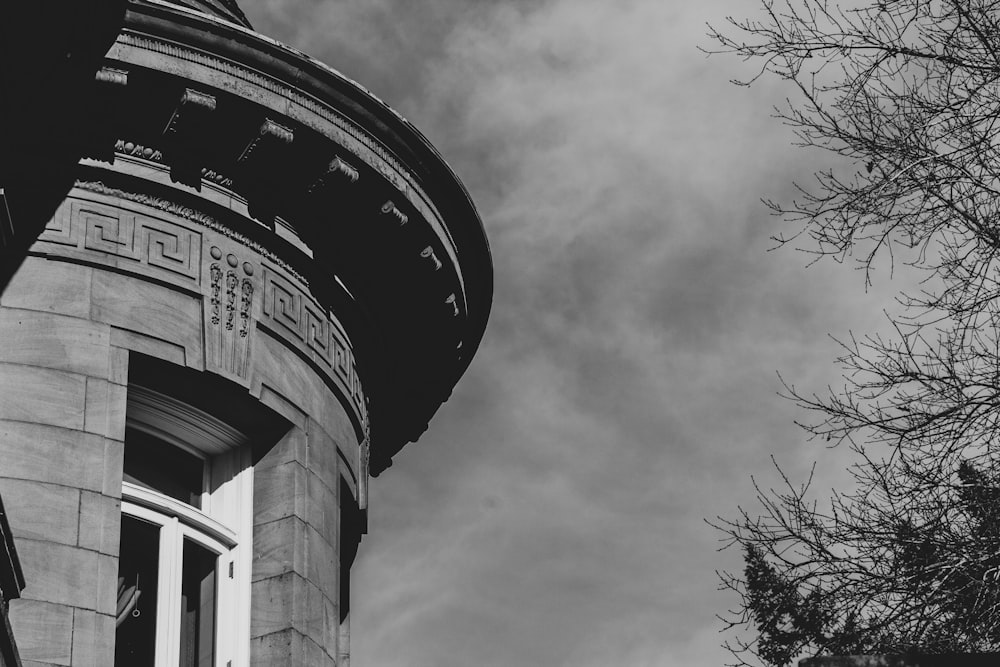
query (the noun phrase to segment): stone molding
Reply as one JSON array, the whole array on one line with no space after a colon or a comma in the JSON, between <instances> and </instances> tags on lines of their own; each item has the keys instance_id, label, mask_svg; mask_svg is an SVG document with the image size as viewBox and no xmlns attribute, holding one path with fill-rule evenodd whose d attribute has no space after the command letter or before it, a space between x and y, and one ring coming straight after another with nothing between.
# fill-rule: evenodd
<instances>
[{"instance_id":1,"label":"stone molding","mask_svg":"<svg viewBox=\"0 0 1000 667\"><path fill-rule=\"evenodd\" d=\"M299 276L277 262L273 253L262 254L260 245L233 231L207 214L166 200L85 183L72 192L31 250L32 254L105 268L169 286L202 299L205 368L247 387L252 385L253 341L259 327L303 358L348 405L359 442L368 435L368 404L350 340L333 313L319 304Z\"/></svg>"},{"instance_id":2,"label":"stone molding","mask_svg":"<svg viewBox=\"0 0 1000 667\"><path fill-rule=\"evenodd\" d=\"M76 188L142 204L180 217L208 228L221 234L252 250L294 277L303 286L308 287L309 281L284 260L261 244L234 230L210 215L170 200L138 192L131 192L107 186L100 181L77 181ZM148 149L143 149L143 156Z\"/></svg>"},{"instance_id":3,"label":"stone molding","mask_svg":"<svg viewBox=\"0 0 1000 667\"><path fill-rule=\"evenodd\" d=\"M252 28L251 24L235 0L160 0L164 4L173 4L211 15L247 28Z\"/></svg>"},{"instance_id":4,"label":"stone molding","mask_svg":"<svg viewBox=\"0 0 1000 667\"><path fill-rule=\"evenodd\" d=\"M202 233L171 221L164 216L143 215L139 212L117 207L112 201L75 197L71 195L57 210L56 214L43 231L33 249L69 258L91 262L162 280L182 288L197 291L200 285Z\"/></svg>"},{"instance_id":5,"label":"stone molding","mask_svg":"<svg viewBox=\"0 0 1000 667\"><path fill-rule=\"evenodd\" d=\"M380 141L330 106L283 83L279 80L230 60L170 41L126 29L120 34L116 43L109 51L108 57L126 66L131 63L166 71L176 70L163 60L175 59L208 69L223 76L203 76L200 82L205 85L219 85L226 91L261 102L269 96L245 90L231 82L237 80L278 97L283 101L275 110L287 115L328 137L360 159L386 180L421 214L438 238L454 265L459 266L454 240L444 224L441 214L408 171ZM197 72L184 72L187 78L198 81ZM465 289L462 273L457 271L460 288ZM156 57L141 57L143 51ZM307 113L295 113L296 107Z\"/></svg>"},{"instance_id":6,"label":"stone molding","mask_svg":"<svg viewBox=\"0 0 1000 667\"><path fill-rule=\"evenodd\" d=\"M343 328L334 318L326 314L325 310L307 291L300 288L277 271L264 267L263 272L262 304L258 325L296 351L313 367L319 369L324 376L336 379L338 384L345 389L359 420L359 440L363 439L368 429L368 406L351 347Z\"/></svg>"},{"instance_id":7,"label":"stone molding","mask_svg":"<svg viewBox=\"0 0 1000 667\"><path fill-rule=\"evenodd\" d=\"M249 442L248 436L210 415L181 401L151 389L133 384L128 388L126 422L129 426L185 449L193 447L199 451L211 455L224 454Z\"/></svg>"}]
</instances>

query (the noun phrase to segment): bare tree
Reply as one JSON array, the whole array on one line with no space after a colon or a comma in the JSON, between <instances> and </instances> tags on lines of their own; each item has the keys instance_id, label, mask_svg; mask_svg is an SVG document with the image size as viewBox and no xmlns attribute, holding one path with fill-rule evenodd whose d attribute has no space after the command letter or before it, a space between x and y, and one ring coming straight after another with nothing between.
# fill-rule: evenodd
<instances>
[{"instance_id":1,"label":"bare tree","mask_svg":"<svg viewBox=\"0 0 1000 667\"><path fill-rule=\"evenodd\" d=\"M759 491L762 510L715 522L744 550L745 571L722 574L724 585L738 593L740 604L726 616L735 637L728 645L742 665L755 658L779 666L802 654L923 651L930 652L999 650L1000 638L1000 331L1000 0L866 0L845 9L824 0L762 0L760 19L730 20L726 30L709 30L718 51L735 53L759 65L758 77L778 77L791 83L796 93L775 114L795 131L799 145L828 152L831 167L800 187L797 200L765 202L794 227L776 240L840 262L856 262L868 272L906 264L921 280L900 294L889 318L892 333L842 341L843 384L824 395L807 394L786 383L786 394L814 417L802 425L814 437L856 450L855 487L821 504L809 499L808 486L786 479L784 491Z\"/></svg>"}]
</instances>

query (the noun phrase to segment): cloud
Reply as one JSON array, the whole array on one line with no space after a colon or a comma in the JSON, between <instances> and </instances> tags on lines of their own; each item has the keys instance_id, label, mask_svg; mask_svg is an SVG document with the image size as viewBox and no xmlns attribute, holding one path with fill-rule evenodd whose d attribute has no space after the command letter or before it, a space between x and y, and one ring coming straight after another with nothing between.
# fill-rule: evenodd
<instances>
[{"instance_id":1,"label":"cloud","mask_svg":"<svg viewBox=\"0 0 1000 667\"><path fill-rule=\"evenodd\" d=\"M371 526L355 568L354 649L358 664L417 667L479 666L718 665L724 661L713 616L733 603L717 592L714 569L738 566L737 554L715 554L718 536L701 521L752 503L751 470L767 485L775 480L768 455L774 453L793 475L803 474L817 456L837 471L844 454L803 446L791 406L776 397L776 370L817 391L834 378L835 345L824 334L876 326L884 292L863 294L861 277L824 264L804 272L804 258L791 252L766 253L777 227L757 198L787 196L791 180L813 170L812 158L789 148L790 135L767 114L784 92L774 84L736 89L727 80L748 74L737 61L700 54L705 24L746 5L732 1L682 5L659 0L431 1L355 0L335 2L242 2L256 27L325 60L388 100L430 137L466 182L479 205L493 249L496 277L494 313L477 359L420 442L403 449L392 468L373 482Z\"/></svg>"}]
</instances>

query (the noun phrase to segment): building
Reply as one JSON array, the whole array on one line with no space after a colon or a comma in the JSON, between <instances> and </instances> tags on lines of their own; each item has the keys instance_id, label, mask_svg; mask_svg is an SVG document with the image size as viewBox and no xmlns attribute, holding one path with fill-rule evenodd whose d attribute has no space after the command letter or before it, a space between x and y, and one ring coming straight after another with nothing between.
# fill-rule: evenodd
<instances>
[{"instance_id":1,"label":"building","mask_svg":"<svg viewBox=\"0 0 1000 667\"><path fill-rule=\"evenodd\" d=\"M58 128L20 139L31 168L0 170L0 186L18 184L6 189L0 220L8 267L22 262L0 297L0 485L26 584L8 615L23 665L134 666L348 665L350 566L367 523L367 480L387 468L398 449L417 439L470 362L484 332L492 295L492 266L485 234L469 195L441 157L416 129L357 84L307 56L254 32L233 0L145 0L124 5L120 30L103 59L96 59L77 89L93 110L76 119L74 99L46 93L53 116L81 126L70 138ZM73 178L38 193L52 198L41 225L31 228L31 180L17 174L45 175L49 158L53 179L65 169Z\"/></svg>"},{"instance_id":2,"label":"building","mask_svg":"<svg viewBox=\"0 0 1000 667\"><path fill-rule=\"evenodd\" d=\"M19 658L8 619L9 605L11 600L18 598L25 584L22 570L5 510L0 501L0 667L14 667L19 664Z\"/></svg>"}]
</instances>

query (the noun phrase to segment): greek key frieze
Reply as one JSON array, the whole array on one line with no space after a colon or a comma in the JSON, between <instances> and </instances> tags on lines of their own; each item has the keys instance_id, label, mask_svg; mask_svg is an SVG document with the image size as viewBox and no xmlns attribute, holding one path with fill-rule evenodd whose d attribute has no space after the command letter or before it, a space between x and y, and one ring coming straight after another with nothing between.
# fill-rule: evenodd
<instances>
[{"instance_id":1,"label":"greek key frieze","mask_svg":"<svg viewBox=\"0 0 1000 667\"><path fill-rule=\"evenodd\" d=\"M84 235L83 249L138 261L140 260L137 244L135 215L111 208L100 208L89 206L76 206L73 215L83 223Z\"/></svg>"},{"instance_id":2,"label":"greek key frieze","mask_svg":"<svg viewBox=\"0 0 1000 667\"><path fill-rule=\"evenodd\" d=\"M200 255L198 244L200 244L200 234L191 233L179 234L161 228L143 224L140 229L140 238L145 256L150 266L159 268L192 278L197 283L200 270L197 261Z\"/></svg>"},{"instance_id":3,"label":"greek key frieze","mask_svg":"<svg viewBox=\"0 0 1000 667\"><path fill-rule=\"evenodd\" d=\"M97 194L126 200L180 217L219 233L265 257L304 284L309 284L296 270L262 245L235 231L206 213L188 207L169 200L142 193L130 192L107 186L99 181L77 181L77 187ZM54 231L62 227L52 227Z\"/></svg>"},{"instance_id":4,"label":"greek key frieze","mask_svg":"<svg viewBox=\"0 0 1000 667\"><path fill-rule=\"evenodd\" d=\"M295 285L274 271L265 268L263 278L263 294L261 324L313 362L324 373L342 387L357 411L362 424L367 415L366 401L356 369L352 351L346 339L331 319L329 314Z\"/></svg>"},{"instance_id":5,"label":"greek key frieze","mask_svg":"<svg viewBox=\"0 0 1000 667\"><path fill-rule=\"evenodd\" d=\"M76 247L79 243L72 221L73 216L72 211L77 204L74 202L69 206L64 202L57 210L52 219L46 226L39 238L39 240L51 243Z\"/></svg>"},{"instance_id":6,"label":"greek key frieze","mask_svg":"<svg viewBox=\"0 0 1000 667\"><path fill-rule=\"evenodd\" d=\"M331 328L327 316L311 306L308 302L303 307L306 324L305 328L306 332L305 340L306 344L323 362L326 367L331 366L330 341Z\"/></svg>"},{"instance_id":7,"label":"greek key frieze","mask_svg":"<svg viewBox=\"0 0 1000 667\"><path fill-rule=\"evenodd\" d=\"M271 271L265 271L264 278L263 320L269 321L283 332L286 332L301 340L305 339L301 330L301 303L302 295L296 291L286 282L281 280Z\"/></svg>"},{"instance_id":8,"label":"greek key frieze","mask_svg":"<svg viewBox=\"0 0 1000 667\"><path fill-rule=\"evenodd\" d=\"M193 287L200 283L200 263L201 233L170 221L145 215L139 212L97 202L78 199L68 199L60 207L41 235L35 249L49 255L60 256L111 266L123 271L158 278L172 283Z\"/></svg>"}]
</instances>

